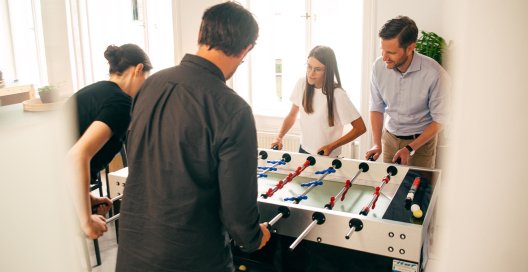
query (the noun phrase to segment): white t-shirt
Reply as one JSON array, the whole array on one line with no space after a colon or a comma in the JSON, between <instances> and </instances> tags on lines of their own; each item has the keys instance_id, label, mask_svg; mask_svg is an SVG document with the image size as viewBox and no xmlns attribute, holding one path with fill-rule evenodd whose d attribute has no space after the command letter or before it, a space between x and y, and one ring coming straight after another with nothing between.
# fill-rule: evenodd
<instances>
[{"instance_id":1,"label":"white t-shirt","mask_svg":"<svg viewBox=\"0 0 528 272\"><path fill-rule=\"evenodd\" d=\"M300 122L302 134L301 141L302 148L311 154L317 154L318 149L340 138L343 134L343 129L344 125L349 124L353 121L361 117L359 113L343 89L337 87L334 91L334 126L330 127L328 123L328 112L326 95L322 93L322 89L314 88L314 93L313 106L314 112L310 114L306 113L302 105L302 101L306 83L306 79L302 77L295 86L290 99L292 103L300 108ZM341 147L337 147L329 156L336 157L341 154Z\"/></svg>"}]
</instances>

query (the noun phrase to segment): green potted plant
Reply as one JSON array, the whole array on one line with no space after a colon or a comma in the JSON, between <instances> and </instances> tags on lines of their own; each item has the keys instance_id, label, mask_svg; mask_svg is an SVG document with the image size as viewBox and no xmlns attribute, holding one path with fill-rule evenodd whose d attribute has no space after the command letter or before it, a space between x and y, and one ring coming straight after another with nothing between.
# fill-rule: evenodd
<instances>
[{"instance_id":1,"label":"green potted plant","mask_svg":"<svg viewBox=\"0 0 528 272\"><path fill-rule=\"evenodd\" d=\"M58 90L55 86L47 85L42 87L38 88L38 92L40 99L42 103L52 103L57 102L60 98L60 94Z\"/></svg>"},{"instance_id":2,"label":"green potted plant","mask_svg":"<svg viewBox=\"0 0 528 272\"><path fill-rule=\"evenodd\" d=\"M421 31L421 35L416 43L416 50L420 53L424 55L428 56L434 59L442 66L442 57L443 51L446 45L445 41L442 37L435 33L431 32Z\"/></svg>"}]
</instances>

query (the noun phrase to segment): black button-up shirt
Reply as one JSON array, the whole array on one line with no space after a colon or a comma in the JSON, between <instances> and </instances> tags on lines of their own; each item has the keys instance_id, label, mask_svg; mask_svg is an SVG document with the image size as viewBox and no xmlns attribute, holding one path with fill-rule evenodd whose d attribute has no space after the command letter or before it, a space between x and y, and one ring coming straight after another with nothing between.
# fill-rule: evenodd
<instances>
[{"instance_id":1,"label":"black button-up shirt","mask_svg":"<svg viewBox=\"0 0 528 272\"><path fill-rule=\"evenodd\" d=\"M129 174L125 188L120 220L117 271L234 271L228 236L247 251L258 249L262 234L259 227L259 214L257 204L256 156L257 144L255 124L250 106L225 84L225 78L219 68L205 59L192 55L186 55L180 65L158 72L147 79L133 102L132 120L128 138Z\"/></svg>"}]
</instances>

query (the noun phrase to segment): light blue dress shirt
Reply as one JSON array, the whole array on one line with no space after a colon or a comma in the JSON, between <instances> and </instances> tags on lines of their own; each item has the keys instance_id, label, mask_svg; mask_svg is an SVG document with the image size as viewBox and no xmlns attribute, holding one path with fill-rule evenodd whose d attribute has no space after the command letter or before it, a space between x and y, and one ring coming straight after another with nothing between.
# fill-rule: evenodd
<instances>
[{"instance_id":1,"label":"light blue dress shirt","mask_svg":"<svg viewBox=\"0 0 528 272\"><path fill-rule=\"evenodd\" d=\"M447 117L446 109L450 84L450 79L446 71L433 59L423 55L415 51L411 64L405 73L401 73L396 69L387 69L381 56L374 63L372 71L371 86L370 111L385 113L385 122L384 126L390 133L401 136L404 136L423 133L426 127L433 121L441 124L445 124Z\"/></svg>"}]
</instances>

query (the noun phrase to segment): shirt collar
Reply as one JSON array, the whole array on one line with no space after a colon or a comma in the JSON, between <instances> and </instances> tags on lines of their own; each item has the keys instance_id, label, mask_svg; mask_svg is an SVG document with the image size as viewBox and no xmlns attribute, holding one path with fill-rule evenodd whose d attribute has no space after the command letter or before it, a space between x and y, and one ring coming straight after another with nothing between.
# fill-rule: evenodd
<instances>
[{"instance_id":1,"label":"shirt collar","mask_svg":"<svg viewBox=\"0 0 528 272\"><path fill-rule=\"evenodd\" d=\"M418 71L421 69L422 60L422 56L418 52L414 51L413 56L411 63L411 64L407 70L406 73Z\"/></svg>"},{"instance_id":2,"label":"shirt collar","mask_svg":"<svg viewBox=\"0 0 528 272\"><path fill-rule=\"evenodd\" d=\"M214 64L208 60L202 57L195 55L190 54L186 54L183 58L181 62L183 64L188 63L192 65L195 65L207 70L211 73L219 78L224 82L226 82L223 72Z\"/></svg>"}]
</instances>

